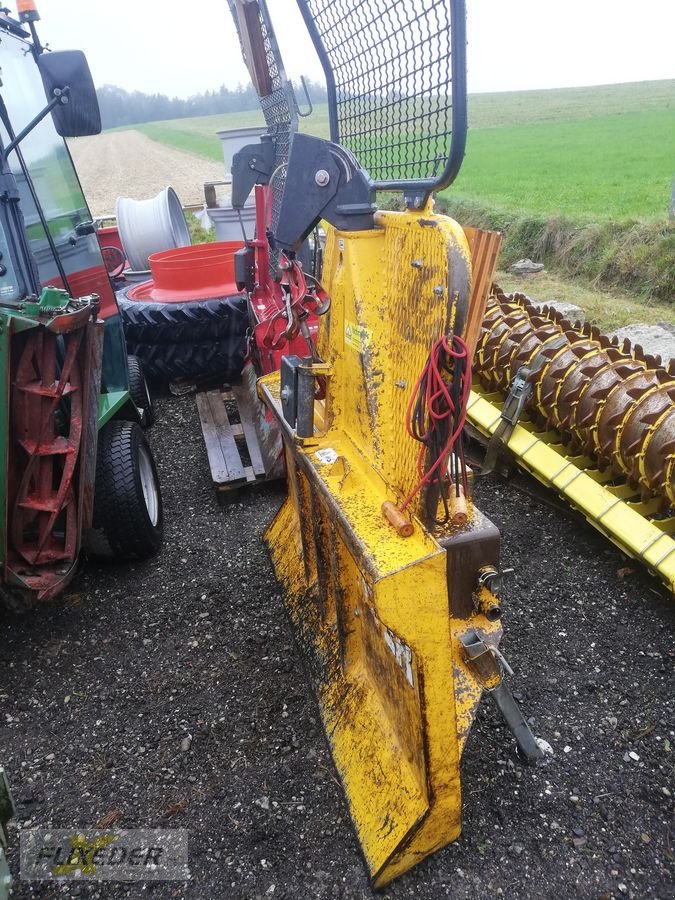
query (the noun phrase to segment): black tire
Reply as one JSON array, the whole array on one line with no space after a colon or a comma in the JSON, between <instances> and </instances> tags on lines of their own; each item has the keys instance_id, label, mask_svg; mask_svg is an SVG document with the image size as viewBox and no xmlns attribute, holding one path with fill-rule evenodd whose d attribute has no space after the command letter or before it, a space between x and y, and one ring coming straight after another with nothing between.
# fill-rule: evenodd
<instances>
[{"instance_id":1,"label":"black tire","mask_svg":"<svg viewBox=\"0 0 675 900\"><path fill-rule=\"evenodd\" d=\"M131 398L141 414L141 428L147 428L153 425L155 421L155 413L150 392L144 372L142 364L138 357L130 354L128 357L128 371L129 391Z\"/></svg>"},{"instance_id":2,"label":"black tire","mask_svg":"<svg viewBox=\"0 0 675 900\"><path fill-rule=\"evenodd\" d=\"M126 339L128 343L160 344L165 343L201 342L245 335L248 325L247 299L241 295L203 300L169 303L129 300L128 295L131 288L119 292L117 297Z\"/></svg>"},{"instance_id":3,"label":"black tire","mask_svg":"<svg viewBox=\"0 0 675 900\"><path fill-rule=\"evenodd\" d=\"M163 536L163 509L158 477L152 453L139 424L120 420L111 420L99 432L93 522L84 545L91 555L107 559L124 560L150 557L160 548Z\"/></svg>"},{"instance_id":4,"label":"black tire","mask_svg":"<svg viewBox=\"0 0 675 900\"><path fill-rule=\"evenodd\" d=\"M218 374L222 374L224 380L233 380L240 376L246 353L246 335L236 336L198 343L128 343L128 351L142 361L143 367L149 376L161 378L194 377Z\"/></svg>"}]
</instances>

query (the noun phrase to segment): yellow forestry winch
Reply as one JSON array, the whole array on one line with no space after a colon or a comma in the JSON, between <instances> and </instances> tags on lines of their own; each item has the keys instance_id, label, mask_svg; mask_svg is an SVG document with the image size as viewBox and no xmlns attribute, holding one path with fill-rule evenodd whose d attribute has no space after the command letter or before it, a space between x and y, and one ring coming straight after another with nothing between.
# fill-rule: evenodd
<instances>
[{"instance_id":1,"label":"yellow forestry winch","mask_svg":"<svg viewBox=\"0 0 675 900\"><path fill-rule=\"evenodd\" d=\"M452 182L463 158L466 128L464 3L403 0L388 4L361 2L356 16L347 0L329 4L297 0L326 73L332 142L295 132L296 104L284 72L265 3L230 0L245 56L269 129L261 143L244 148L233 160L233 200L243 201L255 182L258 201L258 235L236 259L240 282L263 303L262 290L277 298L288 334L307 336L307 356L283 356L281 370L259 380L257 392L284 435L289 495L265 535L298 642L309 662L326 733L374 886L382 886L458 836L461 828L460 757L483 690L491 692L525 756L533 762L544 754L502 679L509 668L501 653L499 531L473 506L460 438L469 396L469 360L478 334L500 237L468 230L433 212L432 192ZM299 268L297 253L320 220L326 229L321 288ZM405 212L379 211L374 199L377 190L403 191ZM316 342L311 331L312 309L321 315Z\"/></svg>"},{"instance_id":2,"label":"yellow forestry winch","mask_svg":"<svg viewBox=\"0 0 675 900\"><path fill-rule=\"evenodd\" d=\"M453 279L467 292L471 271L466 240L459 226L425 208L419 212L377 213L375 229L350 233L328 228L323 282L332 299L330 327L322 331L318 349L322 363L299 363L297 380L327 378L325 401L315 402L313 389L309 395L315 418L311 436L302 438L282 414L281 398L293 380L268 375L258 384L262 399L275 414L285 438L290 493L266 535L299 642L311 661L324 724L374 884L382 885L459 834L461 806L459 760L482 690L501 687L497 530L473 507L466 526L429 527L419 500L410 537L399 537L382 513L383 502L401 503L417 480L417 448L404 429L408 393L433 340L442 334L449 309L457 299ZM509 697L504 696L529 754L537 758L539 750ZM402 295L418 299L413 308L400 304Z\"/></svg>"}]
</instances>

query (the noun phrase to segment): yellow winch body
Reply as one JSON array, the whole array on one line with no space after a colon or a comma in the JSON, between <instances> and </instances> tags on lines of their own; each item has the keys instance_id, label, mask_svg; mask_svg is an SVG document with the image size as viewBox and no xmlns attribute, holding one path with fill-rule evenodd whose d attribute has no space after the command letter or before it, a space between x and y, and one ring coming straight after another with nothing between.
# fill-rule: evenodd
<instances>
[{"instance_id":1,"label":"yellow winch body","mask_svg":"<svg viewBox=\"0 0 675 900\"><path fill-rule=\"evenodd\" d=\"M283 416L279 372L258 381L259 395L275 416L284 437L289 495L265 535L280 582L297 639L309 663L326 733L374 886L380 887L458 836L461 828L460 756L483 688L496 686L500 678L489 651L482 662L467 660L464 643L477 636L489 648L498 646L501 625L484 615L485 604L475 602L478 571L498 563L499 532L471 505L469 523L434 534L423 525L419 499L411 503L413 534L402 538L381 513L383 501L401 503L418 482L417 459L419 445L406 433L405 409L433 342L456 326L455 313L470 297L472 268L467 240L461 227L427 207L419 212L378 212L374 230L350 233L328 229L322 282L331 298L330 314L324 318L317 348L322 362L306 365L323 387L324 399L314 401L314 436L301 439Z\"/></svg>"}]
</instances>

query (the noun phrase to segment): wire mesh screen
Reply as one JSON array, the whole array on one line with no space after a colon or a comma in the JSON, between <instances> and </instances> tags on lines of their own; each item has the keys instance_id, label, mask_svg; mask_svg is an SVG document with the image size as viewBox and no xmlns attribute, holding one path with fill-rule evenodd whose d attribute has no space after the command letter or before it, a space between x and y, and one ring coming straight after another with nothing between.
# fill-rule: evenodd
<instances>
[{"instance_id":1,"label":"wire mesh screen","mask_svg":"<svg viewBox=\"0 0 675 900\"><path fill-rule=\"evenodd\" d=\"M334 80L337 133L332 136L351 150L376 182L434 180L441 176L448 161L451 143L453 116L452 99L451 18L450 0L298 0L306 20L313 20L315 42L323 46L325 69L327 61Z\"/></svg>"}]
</instances>

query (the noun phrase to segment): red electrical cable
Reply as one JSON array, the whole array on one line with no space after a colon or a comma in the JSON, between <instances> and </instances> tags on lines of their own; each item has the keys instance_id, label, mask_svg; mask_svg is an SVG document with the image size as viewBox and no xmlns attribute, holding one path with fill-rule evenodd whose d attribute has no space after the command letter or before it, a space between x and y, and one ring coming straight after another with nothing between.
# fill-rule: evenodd
<instances>
[{"instance_id":1,"label":"red electrical cable","mask_svg":"<svg viewBox=\"0 0 675 900\"><path fill-rule=\"evenodd\" d=\"M420 480L399 508L404 511L418 492L426 485L442 478L439 469L444 472L456 442L462 431L466 417L466 409L471 387L471 376L469 352L466 343L460 338L455 336L449 341L445 336L434 342L425 366L418 379L410 399L406 413L406 427L409 435L421 443L417 463ZM437 443L439 432L447 422L452 429L432 465L425 471L425 464L428 451ZM455 402L451 385L447 384L443 376L447 371L446 360L453 360L454 376L460 379L459 390L455 392L459 399L459 403ZM415 428L413 417L418 424L425 422L425 430L421 432ZM460 460L463 460L463 452L460 446Z\"/></svg>"}]
</instances>

